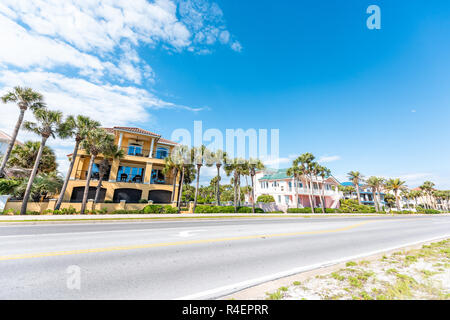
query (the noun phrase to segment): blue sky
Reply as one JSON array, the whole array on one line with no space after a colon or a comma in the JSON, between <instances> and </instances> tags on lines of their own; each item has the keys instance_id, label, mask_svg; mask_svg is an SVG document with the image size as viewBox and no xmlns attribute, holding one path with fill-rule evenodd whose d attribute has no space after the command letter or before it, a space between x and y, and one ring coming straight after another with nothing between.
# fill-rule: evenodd
<instances>
[{"instance_id":1,"label":"blue sky","mask_svg":"<svg viewBox=\"0 0 450 320\"><path fill-rule=\"evenodd\" d=\"M293 157L310 151L324 162L340 180L349 170L357 170L368 176L401 177L413 188L425 180L432 180L441 188L450 188L449 142L450 134L450 62L447 55L450 50L450 3L446 1L318 1L168 1L136 1L133 6L119 0L74 2L62 8L59 3L47 0L15 2L6 0L0 7L0 37L12 44L0 49L0 92L16 84L35 86L46 96L50 106L68 112L78 112L101 118L105 125L134 125L158 132L168 137L177 128L192 129L194 120L202 120L204 128L280 129L280 167L287 167ZM381 30L368 30L366 8L373 3L381 8ZM0 120L0 129L7 131L12 129L17 113L13 106L7 106L7 116ZM70 141L54 141L61 168L66 167L64 155L71 147ZM22 132L22 139L34 138Z\"/></svg>"}]
</instances>

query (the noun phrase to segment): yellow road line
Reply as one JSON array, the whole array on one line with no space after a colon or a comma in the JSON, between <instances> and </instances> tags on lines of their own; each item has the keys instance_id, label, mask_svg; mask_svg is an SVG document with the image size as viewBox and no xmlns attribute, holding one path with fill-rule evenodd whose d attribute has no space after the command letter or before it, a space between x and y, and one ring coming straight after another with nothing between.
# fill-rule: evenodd
<instances>
[{"instance_id":1,"label":"yellow road line","mask_svg":"<svg viewBox=\"0 0 450 320\"><path fill-rule=\"evenodd\" d=\"M307 231L303 232L281 233L276 234L256 235L211 239L193 240L160 243L146 244L140 245L122 246L99 248L74 250L50 252L39 253L21 254L5 256L0 256L0 261L24 259L48 257L70 255L89 253L96 253L116 251L150 248L183 245L209 243L242 240L266 238L283 237L302 235L332 233L345 231L356 228L375 220L371 220L345 227L329 230Z\"/></svg>"}]
</instances>

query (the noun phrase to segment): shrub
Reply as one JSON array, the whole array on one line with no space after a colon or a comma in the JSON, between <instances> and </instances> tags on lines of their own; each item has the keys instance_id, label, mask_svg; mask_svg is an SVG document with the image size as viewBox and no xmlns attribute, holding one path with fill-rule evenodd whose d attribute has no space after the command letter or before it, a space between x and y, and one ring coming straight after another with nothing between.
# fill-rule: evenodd
<instances>
[{"instance_id":1,"label":"shrub","mask_svg":"<svg viewBox=\"0 0 450 320\"><path fill-rule=\"evenodd\" d=\"M164 206L164 213L169 214L174 214L178 213L178 208L176 207L172 207L171 205L168 205Z\"/></svg>"},{"instance_id":2,"label":"shrub","mask_svg":"<svg viewBox=\"0 0 450 320\"><path fill-rule=\"evenodd\" d=\"M282 211L269 211L271 212L266 212L269 213L285 213Z\"/></svg>"},{"instance_id":3,"label":"shrub","mask_svg":"<svg viewBox=\"0 0 450 320\"><path fill-rule=\"evenodd\" d=\"M141 199L137 202L140 203L148 203L148 200L142 199Z\"/></svg>"},{"instance_id":4,"label":"shrub","mask_svg":"<svg viewBox=\"0 0 450 320\"><path fill-rule=\"evenodd\" d=\"M430 209L424 209L423 213L428 214L437 214L442 213L438 210Z\"/></svg>"},{"instance_id":5,"label":"shrub","mask_svg":"<svg viewBox=\"0 0 450 320\"><path fill-rule=\"evenodd\" d=\"M325 212L328 213L336 213L337 211L337 209L325 208Z\"/></svg>"},{"instance_id":6,"label":"shrub","mask_svg":"<svg viewBox=\"0 0 450 320\"><path fill-rule=\"evenodd\" d=\"M115 203L111 200L105 200L104 203Z\"/></svg>"},{"instance_id":7,"label":"shrub","mask_svg":"<svg viewBox=\"0 0 450 320\"><path fill-rule=\"evenodd\" d=\"M34 211L28 211L27 209L26 214L27 215L40 215L40 212Z\"/></svg>"},{"instance_id":8,"label":"shrub","mask_svg":"<svg viewBox=\"0 0 450 320\"><path fill-rule=\"evenodd\" d=\"M304 208L289 208L287 211L287 213L311 213L311 209L310 207L306 207Z\"/></svg>"},{"instance_id":9,"label":"shrub","mask_svg":"<svg viewBox=\"0 0 450 320\"><path fill-rule=\"evenodd\" d=\"M75 214L77 213L76 209L71 206L69 208L65 208L61 209L61 214L65 214L69 215L71 214Z\"/></svg>"},{"instance_id":10,"label":"shrub","mask_svg":"<svg viewBox=\"0 0 450 320\"><path fill-rule=\"evenodd\" d=\"M255 208L255 213L264 213L264 210L260 208Z\"/></svg>"},{"instance_id":11,"label":"shrub","mask_svg":"<svg viewBox=\"0 0 450 320\"><path fill-rule=\"evenodd\" d=\"M217 213L234 213L234 206L217 206Z\"/></svg>"},{"instance_id":12,"label":"shrub","mask_svg":"<svg viewBox=\"0 0 450 320\"><path fill-rule=\"evenodd\" d=\"M238 207L238 208L237 212L240 213L252 213L252 208L250 207Z\"/></svg>"},{"instance_id":13,"label":"shrub","mask_svg":"<svg viewBox=\"0 0 450 320\"><path fill-rule=\"evenodd\" d=\"M257 198L257 202L268 203L270 203L275 202L275 198L274 200L273 196L269 195L261 195Z\"/></svg>"},{"instance_id":14,"label":"shrub","mask_svg":"<svg viewBox=\"0 0 450 320\"><path fill-rule=\"evenodd\" d=\"M143 208L142 212L146 214L157 213L157 214L165 212L164 211L164 209L162 205L156 205L150 204L152 205L148 205Z\"/></svg>"},{"instance_id":15,"label":"shrub","mask_svg":"<svg viewBox=\"0 0 450 320\"><path fill-rule=\"evenodd\" d=\"M119 209L121 210L116 210L110 213L113 214L139 214L143 213L139 210L127 210Z\"/></svg>"}]
</instances>

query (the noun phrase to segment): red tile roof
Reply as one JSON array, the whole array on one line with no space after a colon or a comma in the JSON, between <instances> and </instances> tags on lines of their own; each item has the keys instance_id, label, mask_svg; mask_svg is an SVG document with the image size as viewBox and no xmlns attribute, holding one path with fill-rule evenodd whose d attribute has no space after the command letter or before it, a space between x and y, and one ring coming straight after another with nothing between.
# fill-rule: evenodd
<instances>
[{"instance_id":1,"label":"red tile roof","mask_svg":"<svg viewBox=\"0 0 450 320\"><path fill-rule=\"evenodd\" d=\"M113 129L129 131L141 134L156 136L161 136L157 134L140 128L134 127L120 127L115 126Z\"/></svg>"},{"instance_id":2,"label":"red tile roof","mask_svg":"<svg viewBox=\"0 0 450 320\"><path fill-rule=\"evenodd\" d=\"M162 138L159 134L154 133L147 130L135 127L120 127L116 126L112 128L103 128L107 131L113 134L114 130L121 130L138 133L139 134L151 135L159 138L159 142L163 143L176 145L177 143L167 139Z\"/></svg>"}]
</instances>

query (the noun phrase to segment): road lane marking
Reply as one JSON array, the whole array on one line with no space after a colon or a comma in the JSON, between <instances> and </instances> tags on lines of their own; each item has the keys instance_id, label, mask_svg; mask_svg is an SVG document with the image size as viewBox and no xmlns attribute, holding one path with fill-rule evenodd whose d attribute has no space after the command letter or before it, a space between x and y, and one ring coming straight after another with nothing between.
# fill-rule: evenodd
<instances>
[{"instance_id":1,"label":"road lane marking","mask_svg":"<svg viewBox=\"0 0 450 320\"><path fill-rule=\"evenodd\" d=\"M387 248L356 255L350 256L328 261L292 269L244 281L220 287L199 292L174 299L175 300L181 300L208 299L212 299L231 294L262 283L290 276L304 272L329 266L348 261L355 260L366 257L407 247L430 241L436 241L442 239L449 238L450 234L443 237L441 236L429 239L407 243Z\"/></svg>"},{"instance_id":2,"label":"road lane marking","mask_svg":"<svg viewBox=\"0 0 450 320\"><path fill-rule=\"evenodd\" d=\"M294 236L303 235L320 234L341 232L353 229L378 220L371 220L348 226L335 229L327 230L308 231L284 233L255 235L210 239L190 240L162 243L156 243L140 245L123 246L107 247L103 248L83 249L51 252L35 253L0 256L0 261L26 259L47 257L71 255L90 253L97 253L117 251L141 249L149 248L164 247L180 245L199 244L232 241L258 239Z\"/></svg>"},{"instance_id":3,"label":"road lane marking","mask_svg":"<svg viewBox=\"0 0 450 320\"><path fill-rule=\"evenodd\" d=\"M182 231L177 234L177 236L182 237L190 237L196 235L192 233L203 232L207 230L189 230L187 231Z\"/></svg>"}]
</instances>

